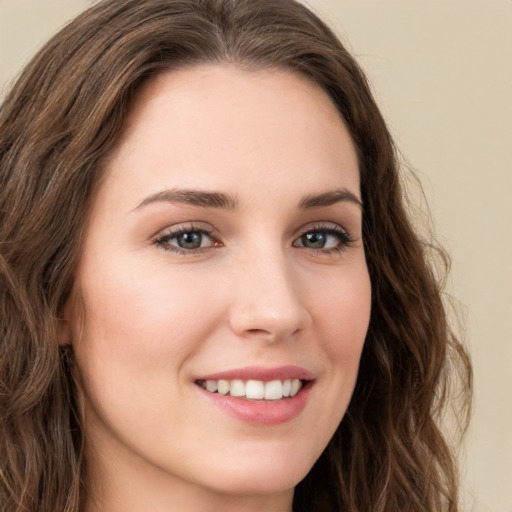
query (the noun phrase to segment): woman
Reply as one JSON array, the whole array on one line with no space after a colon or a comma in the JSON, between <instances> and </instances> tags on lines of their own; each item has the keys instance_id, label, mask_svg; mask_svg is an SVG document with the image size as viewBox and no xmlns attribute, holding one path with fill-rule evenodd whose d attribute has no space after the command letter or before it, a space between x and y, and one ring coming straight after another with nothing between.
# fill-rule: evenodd
<instances>
[{"instance_id":1,"label":"woman","mask_svg":"<svg viewBox=\"0 0 512 512\"><path fill-rule=\"evenodd\" d=\"M434 252L414 231L404 210L394 146L361 70L329 29L301 4L287 0L106 0L89 9L50 41L33 60L5 100L0 115L1 188L0 192L1 294L1 400L0 507L2 511L106 510L449 511L458 511L456 464L437 422L446 404L448 376L459 368L467 401L471 374L467 356L447 324L439 283L427 256Z\"/></svg>"}]
</instances>

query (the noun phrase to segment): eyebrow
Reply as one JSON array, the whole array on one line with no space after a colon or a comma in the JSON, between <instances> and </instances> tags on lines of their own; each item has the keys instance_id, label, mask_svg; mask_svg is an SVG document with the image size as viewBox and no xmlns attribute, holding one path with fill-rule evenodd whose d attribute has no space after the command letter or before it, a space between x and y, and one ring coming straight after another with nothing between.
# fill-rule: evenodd
<instances>
[{"instance_id":1,"label":"eyebrow","mask_svg":"<svg viewBox=\"0 0 512 512\"><path fill-rule=\"evenodd\" d=\"M362 209L363 207L362 201L352 192L345 188L335 190L322 193L309 195L303 198L299 204L299 208L304 209L310 209L330 206L339 202L350 202L355 204Z\"/></svg>"},{"instance_id":2,"label":"eyebrow","mask_svg":"<svg viewBox=\"0 0 512 512\"><path fill-rule=\"evenodd\" d=\"M235 196L221 192L214 192L192 189L168 189L153 194L145 198L134 210L139 209L147 205L160 202L175 202L199 207L234 210L238 207L238 200ZM299 202L299 209L309 209L325 207L341 202L350 202L355 204L362 209L362 201L353 193L345 188L334 190L316 194L307 195Z\"/></svg>"},{"instance_id":3,"label":"eyebrow","mask_svg":"<svg viewBox=\"0 0 512 512\"><path fill-rule=\"evenodd\" d=\"M190 205L208 208L215 208L233 210L237 207L238 201L235 197L225 193L204 191L192 189L169 189L151 195L144 199L135 209L157 202L175 202Z\"/></svg>"}]
</instances>

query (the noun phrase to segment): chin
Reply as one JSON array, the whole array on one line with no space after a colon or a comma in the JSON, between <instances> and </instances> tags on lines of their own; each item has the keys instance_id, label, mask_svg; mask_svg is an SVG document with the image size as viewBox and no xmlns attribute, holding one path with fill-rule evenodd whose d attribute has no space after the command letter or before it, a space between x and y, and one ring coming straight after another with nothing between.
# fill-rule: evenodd
<instances>
[{"instance_id":1,"label":"chin","mask_svg":"<svg viewBox=\"0 0 512 512\"><path fill-rule=\"evenodd\" d=\"M240 463L235 462L228 470L217 470L213 476L221 476L208 484L222 493L238 496L251 496L272 495L284 493L294 489L297 484L304 479L315 462L298 461L293 457L285 458L272 457L263 464L256 464L252 461L245 460Z\"/></svg>"}]
</instances>

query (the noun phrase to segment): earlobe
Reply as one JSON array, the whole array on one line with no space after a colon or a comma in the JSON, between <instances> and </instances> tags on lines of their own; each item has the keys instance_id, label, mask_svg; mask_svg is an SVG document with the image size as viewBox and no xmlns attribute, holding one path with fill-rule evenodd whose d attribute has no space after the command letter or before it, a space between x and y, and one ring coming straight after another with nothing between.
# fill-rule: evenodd
<instances>
[{"instance_id":1,"label":"earlobe","mask_svg":"<svg viewBox=\"0 0 512 512\"><path fill-rule=\"evenodd\" d=\"M57 332L58 344L61 346L71 345L72 343L71 331L72 333L71 324L68 319L58 318Z\"/></svg>"},{"instance_id":2,"label":"earlobe","mask_svg":"<svg viewBox=\"0 0 512 512\"><path fill-rule=\"evenodd\" d=\"M72 323L70 319L73 318L73 314L72 299L68 298L57 319L57 337L59 346L66 346L72 344L73 334Z\"/></svg>"}]
</instances>

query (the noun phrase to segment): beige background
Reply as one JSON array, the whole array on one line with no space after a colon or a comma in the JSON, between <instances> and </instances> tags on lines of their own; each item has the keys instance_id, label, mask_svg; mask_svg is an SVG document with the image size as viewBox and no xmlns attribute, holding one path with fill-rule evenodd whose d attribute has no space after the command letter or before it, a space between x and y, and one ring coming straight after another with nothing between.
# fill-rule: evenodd
<instances>
[{"instance_id":1,"label":"beige background","mask_svg":"<svg viewBox=\"0 0 512 512\"><path fill-rule=\"evenodd\" d=\"M511 195L512 99L512 0L380 0L309 0L309 4L336 27L369 74L377 97L401 149L412 167L417 169L428 196L440 239L450 250L454 260L450 290L466 307L469 344L474 359L476 392L474 414L464 459L467 511L512 512L512 342L510 338L512 311L512 202ZM0 0L0 93L42 42L67 20L91 3L86 0Z\"/></svg>"}]
</instances>

